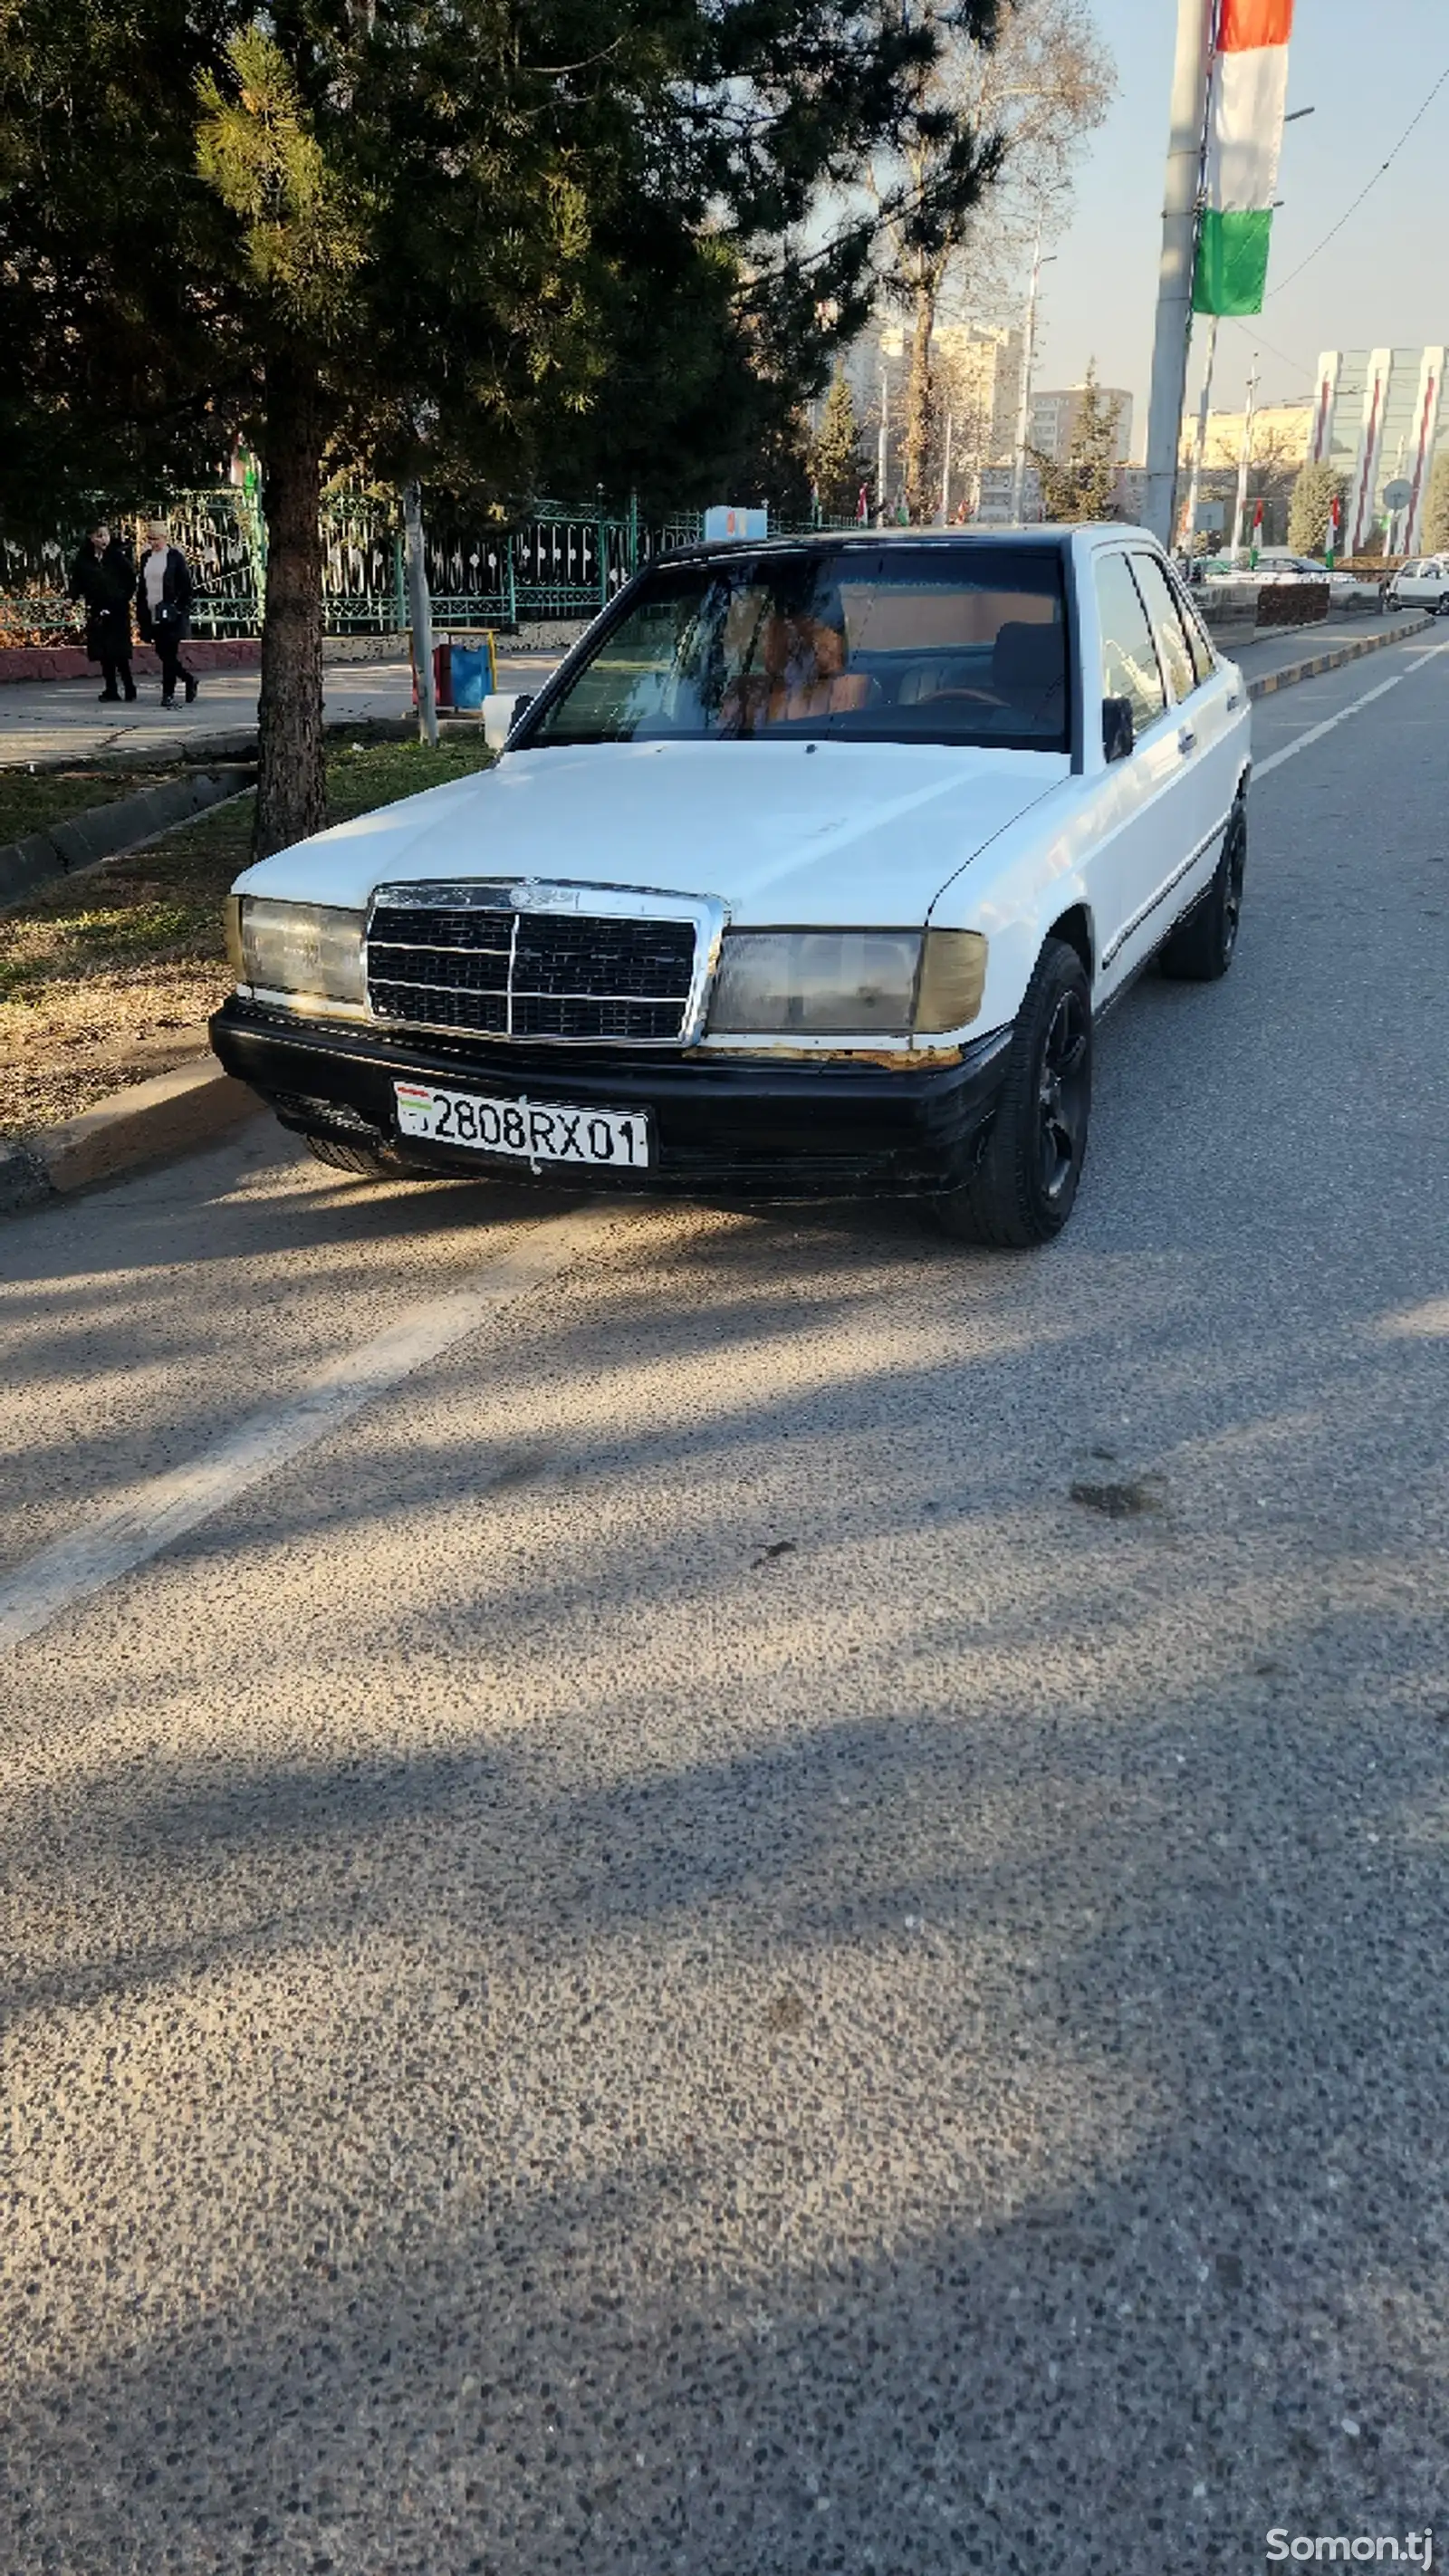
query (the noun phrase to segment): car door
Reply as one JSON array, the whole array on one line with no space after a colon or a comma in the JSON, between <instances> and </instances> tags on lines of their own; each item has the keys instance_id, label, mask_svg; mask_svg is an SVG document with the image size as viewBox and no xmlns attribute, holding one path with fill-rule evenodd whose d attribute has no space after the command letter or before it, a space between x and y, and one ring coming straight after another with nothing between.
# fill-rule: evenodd
<instances>
[{"instance_id":1,"label":"car door","mask_svg":"<svg viewBox=\"0 0 1449 2576\"><path fill-rule=\"evenodd\" d=\"M1124 756L1109 758L1104 768L1087 866L1098 949L1098 991L1104 1000L1130 969L1139 930L1181 837L1174 806L1183 766L1175 720L1146 609L1124 546L1095 552L1093 574L1098 631L1101 706L1126 706L1132 718L1132 746Z\"/></svg>"},{"instance_id":2,"label":"car door","mask_svg":"<svg viewBox=\"0 0 1449 2576\"><path fill-rule=\"evenodd\" d=\"M1241 758L1239 718L1242 686L1239 676L1218 663L1167 567L1157 555L1140 548L1132 551L1132 566L1147 607L1159 655L1178 714L1178 748L1185 767L1180 781L1181 843L1161 887L1161 913L1146 925L1155 941L1211 874L1234 798Z\"/></svg>"}]
</instances>

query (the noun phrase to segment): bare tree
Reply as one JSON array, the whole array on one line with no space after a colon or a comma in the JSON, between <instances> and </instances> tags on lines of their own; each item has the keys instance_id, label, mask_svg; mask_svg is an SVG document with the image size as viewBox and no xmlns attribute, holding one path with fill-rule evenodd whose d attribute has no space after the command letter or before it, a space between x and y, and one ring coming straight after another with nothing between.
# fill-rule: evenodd
<instances>
[{"instance_id":1,"label":"bare tree","mask_svg":"<svg viewBox=\"0 0 1449 2576\"><path fill-rule=\"evenodd\" d=\"M1281 543L1301 459L1301 444L1290 431L1271 426L1255 436L1250 457L1245 496L1249 526L1258 500L1264 502L1265 518L1272 521L1272 533L1265 542ZM1322 531L1316 537L1312 551L1322 551Z\"/></svg>"},{"instance_id":2,"label":"bare tree","mask_svg":"<svg viewBox=\"0 0 1449 2576\"><path fill-rule=\"evenodd\" d=\"M910 351L904 442L905 497L913 519L929 515L928 475L933 421L932 337L945 295L968 288L976 310L999 305L1020 262L1022 231L1040 217L1051 230L1065 214L1076 155L1085 136L1103 122L1115 90L1115 71L1084 0L1009 0L991 42L963 33L953 0L919 0L918 12L933 19L939 38L937 61L923 76L915 133L906 149L906 209L885 227L890 256L884 291L910 314ZM972 139L983 184L975 200L949 225L913 227L909 208L931 196L937 163L960 148L963 136ZM882 204L899 185L899 169L877 161L871 172L872 192Z\"/></svg>"}]
</instances>

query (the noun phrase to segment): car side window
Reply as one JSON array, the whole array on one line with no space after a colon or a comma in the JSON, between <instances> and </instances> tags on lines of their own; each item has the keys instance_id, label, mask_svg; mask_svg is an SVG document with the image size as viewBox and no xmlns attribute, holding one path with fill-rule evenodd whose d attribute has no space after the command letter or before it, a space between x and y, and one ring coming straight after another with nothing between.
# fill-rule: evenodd
<instances>
[{"instance_id":1,"label":"car side window","mask_svg":"<svg viewBox=\"0 0 1449 2576\"><path fill-rule=\"evenodd\" d=\"M1103 699L1125 699L1131 707L1134 733L1139 734L1165 712L1166 694L1148 617L1124 552L1111 552L1097 555L1094 568L1101 634L1101 679Z\"/></svg>"},{"instance_id":2,"label":"car side window","mask_svg":"<svg viewBox=\"0 0 1449 2576\"><path fill-rule=\"evenodd\" d=\"M1217 666L1211 642L1195 606L1179 581L1169 574L1169 587L1180 614L1197 683L1201 684L1211 677Z\"/></svg>"},{"instance_id":3,"label":"car side window","mask_svg":"<svg viewBox=\"0 0 1449 2576\"><path fill-rule=\"evenodd\" d=\"M1199 682L1177 604L1163 568L1154 556L1135 552L1131 567L1146 604L1161 663L1167 674L1174 699L1180 701L1191 694Z\"/></svg>"}]
</instances>

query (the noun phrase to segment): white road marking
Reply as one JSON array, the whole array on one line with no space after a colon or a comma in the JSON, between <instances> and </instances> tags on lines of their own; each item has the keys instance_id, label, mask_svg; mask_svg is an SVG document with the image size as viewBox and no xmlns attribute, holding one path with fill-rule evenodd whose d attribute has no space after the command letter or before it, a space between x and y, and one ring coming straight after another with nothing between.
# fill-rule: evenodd
<instances>
[{"instance_id":1,"label":"white road marking","mask_svg":"<svg viewBox=\"0 0 1449 2576\"><path fill-rule=\"evenodd\" d=\"M296 1396L229 1431L191 1463L138 1483L88 1524L47 1547L0 1584L0 1650L17 1646L60 1614L146 1562L259 1481L322 1441L371 1402L482 1325L505 1304L554 1278L618 1222L618 1212L595 1204L532 1225L512 1249L480 1269L470 1283L445 1296L418 1304L371 1342L321 1367Z\"/></svg>"},{"instance_id":2,"label":"white road marking","mask_svg":"<svg viewBox=\"0 0 1449 2576\"><path fill-rule=\"evenodd\" d=\"M1282 747L1254 764L1253 776L1255 780L1265 777L1286 761L1325 736L1329 732L1398 685L1403 678L1424 667L1429 660L1449 650L1449 644L1437 643L1424 649L1395 674L1328 718L1309 728Z\"/></svg>"},{"instance_id":3,"label":"white road marking","mask_svg":"<svg viewBox=\"0 0 1449 2576\"><path fill-rule=\"evenodd\" d=\"M1254 764L1253 776L1255 783L1301 751L1312 745L1338 726L1398 685L1407 672L1402 670L1328 718L1311 727L1263 760Z\"/></svg>"}]
</instances>

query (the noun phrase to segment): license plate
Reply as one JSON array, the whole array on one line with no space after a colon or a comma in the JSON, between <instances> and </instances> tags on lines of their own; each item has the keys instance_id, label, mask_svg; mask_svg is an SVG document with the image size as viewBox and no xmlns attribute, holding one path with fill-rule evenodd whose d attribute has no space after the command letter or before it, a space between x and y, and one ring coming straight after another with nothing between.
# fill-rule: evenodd
<instances>
[{"instance_id":1,"label":"license plate","mask_svg":"<svg viewBox=\"0 0 1449 2576\"><path fill-rule=\"evenodd\" d=\"M400 1134L525 1160L534 1165L552 1163L643 1169L650 1163L649 1127L643 1113L542 1104L523 1098L496 1098L401 1081L394 1084Z\"/></svg>"}]
</instances>

